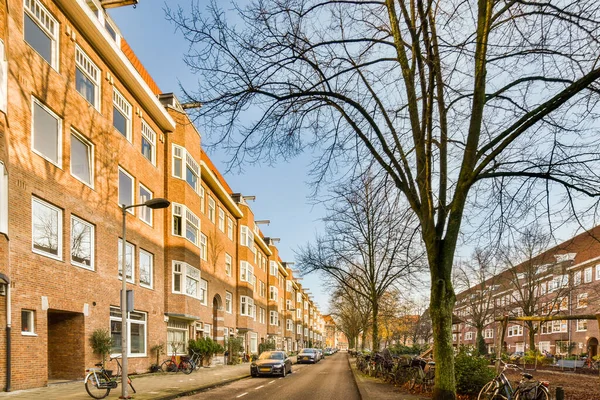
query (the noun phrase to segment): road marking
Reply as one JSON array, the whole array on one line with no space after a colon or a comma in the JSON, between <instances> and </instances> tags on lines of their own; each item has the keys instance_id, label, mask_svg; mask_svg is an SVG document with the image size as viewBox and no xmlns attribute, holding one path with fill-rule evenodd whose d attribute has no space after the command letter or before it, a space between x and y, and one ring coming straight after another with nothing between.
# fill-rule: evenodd
<instances>
[{"instance_id":1,"label":"road marking","mask_svg":"<svg viewBox=\"0 0 600 400\"><path fill-rule=\"evenodd\" d=\"M275 380L268 382L268 384L271 384L277 381Z\"/></svg>"},{"instance_id":2,"label":"road marking","mask_svg":"<svg viewBox=\"0 0 600 400\"><path fill-rule=\"evenodd\" d=\"M257 390L264 387L264 385L263 385L256 387L255 390Z\"/></svg>"},{"instance_id":3,"label":"road marking","mask_svg":"<svg viewBox=\"0 0 600 400\"><path fill-rule=\"evenodd\" d=\"M244 396L248 394L247 392L241 394L237 396L235 397L238 398L239 398Z\"/></svg>"}]
</instances>

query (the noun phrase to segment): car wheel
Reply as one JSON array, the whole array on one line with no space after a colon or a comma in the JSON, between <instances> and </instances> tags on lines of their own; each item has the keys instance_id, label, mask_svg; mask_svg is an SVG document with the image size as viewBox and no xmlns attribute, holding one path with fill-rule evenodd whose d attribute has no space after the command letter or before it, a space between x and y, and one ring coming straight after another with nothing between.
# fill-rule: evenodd
<instances>
[{"instance_id":1,"label":"car wheel","mask_svg":"<svg viewBox=\"0 0 600 400\"><path fill-rule=\"evenodd\" d=\"M282 377L285 378L286 376L286 368L284 364L284 367L282 369Z\"/></svg>"}]
</instances>

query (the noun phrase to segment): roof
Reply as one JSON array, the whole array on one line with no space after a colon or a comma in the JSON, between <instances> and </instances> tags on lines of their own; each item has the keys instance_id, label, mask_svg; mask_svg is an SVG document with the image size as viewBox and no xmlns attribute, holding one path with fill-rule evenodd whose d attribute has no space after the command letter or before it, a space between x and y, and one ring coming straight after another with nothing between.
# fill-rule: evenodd
<instances>
[{"instance_id":1,"label":"roof","mask_svg":"<svg viewBox=\"0 0 600 400\"><path fill-rule=\"evenodd\" d=\"M210 158L202 148L201 149L201 158L219 181L221 184L230 195L233 194L233 191L217 168L215 166Z\"/></svg>"},{"instance_id":2,"label":"roof","mask_svg":"<svg viewBox=\"0 0 600 400\"><path fill-rule=\"evenodd\" d=\"M162 93L158 86L149 73L135 54L125 39L121 37L121 49L123 53L132 64L138 72L142 78L150 88L155 95L157 96Z\"/></svg>"}]
</instances>

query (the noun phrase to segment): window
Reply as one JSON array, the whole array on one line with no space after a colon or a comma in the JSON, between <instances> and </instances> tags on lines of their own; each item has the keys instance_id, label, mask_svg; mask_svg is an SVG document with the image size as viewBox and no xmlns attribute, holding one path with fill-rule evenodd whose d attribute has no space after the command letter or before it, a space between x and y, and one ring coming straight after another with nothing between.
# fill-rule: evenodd
<instances>
[{"instance_id":1,"label":"window","mask_svg":"<svg viewBox=\"0 0 600 400\"><path fill-rule=\"evenodd\" d=\"M576 330L579 331L587 331L587 320L577 320L577 326Z\"/></svg>"},{"instance_id":2,"label":"window","mask_svg":"<svg viewBox=\"0 0 600 400\"><path fill-rule=\"evenodd\" d=\"M225 302L225 311L228 313L232 313L232 306L233 296L231 292L226 291Z\"/></svg>"},{"instance_id":3,"label":"window","mask_svg":"<svg viewBox=\"0 0 600 400\"><path fill-rule=\"evenodd\" d=\"M261 279L259 282L259 296L263 298L267 297L266 296L266 284Z\"/></svg>"},{"instance_id":4,"label":"window","mask_svg":"<svg viewBox=\"0 0 600 400\"><path fill-rule=\"evenodd\" d=\"M278 288L274 286L270 286L269 296L269 300L277 301L278 295Z\"/></svg>"},{"instance_id":5,"label":"window","mask_svg":"<svg viewBox=\"0 0 600 400\"><path fill-rule=\"evenodd\" d=\"M113 88L113 125L127 140L131 142L131 106L129 102L124 98L116 88Z\"/></svg>"},{"instance_id":6,"label":"window","mask_svg":"<svg viewBox=\"0 0 600 400\"><path fill-rule=\"evenodd\" d=\"M146 313L135 311L131 311L127 319L129 336L128 347L128 355L133 356L146 356L146 330L147 318ZM110 306L110 318L112 345L111 354L121 353L121 325L122 323L121 312L119 308Z\"/></svg>"},{"instance_id":7,"label":"window","mask_svg":"<svg viewBox=\"0 0 600 400\"><path fill-rule=\"evenodd\" d=\"M253 317L254 315L254 300L251 298L247 296L240 296L240 315L244 316Z\"/></svg>"},{"instance_id":8,"label":"window","mask_svg":"<svg viewBox=\"0 0 600 400\"><path fill-rule=\"evenodd\" d=\"M560 275L555 277L554 277L551 282L551 287L550 291L552 291L560 289L568 286L568 275Z\"/></svg>"},{"instance_id":9,"label":"window","mask_svg":"<svg viewBox=\"0 0 600 400\"><path fill-rule=\"evenodd\" d=\"M111 38L116 42L118 42L118 35L116 30L107 19L105 19L104 24L106 30Z\"/></svg>"},{"instance_id":10,"label":"window","mask_svg":"<svg viewBox=\"0 0 600 400\"><path fill-rule=\"evenodd\" d=\"M99 110L100 77L101 75L99 69L83 51L76 45L75 57L76 63L76 76L75 82L76 90L95 108Z\"/></svg>"},{"instance_id":11,"label":"window","mask_svg":"<svg viewBox=\"0 0 600 400\"><path fill-rule=\"evenodd\" d=\"M250 332L250 352L253 353L253 354L258 352L258 334L254 332Z\"/></svg>"},{"instance_id":12,"label":"window","mask_svg":"<svg viewBox=\"0 0 600 400\"><path fill-rule=\"evenodd\" d=\"M198 239L200 223L199 218L192 212L184 206L176 203L172 203L172 217L173 215L172 234L175 236L184 236L185 231L185 238L194 244L198 246Z\"/></svg>"},{"instance_id":13,"label":"window","mask_svg":"<svg viewBox=\"0 0 600 400\"><path fill-rule=\"evenodd\" d=\"M71 216L71 264L92 270L94 269L94 226L91 224L75 216Z\"/></svg>"},{"instance_id":14,"label":"window","mask_svg":"<svg viewBox=\"0 0 600 400\"><path fill-rule=\"evenodd\" d=\"M185 320L179 320L175 318L169 318L167 325L167 347L166 351L167 355L178 355L187 354L188 335L189 331L188 324Z\"/></svg>"},{"instance_id":15,"label":"window","mask_svg":"<svg viewBox=\"0 0 600 400\"><path fill-rule=\"evenodd\" d=\"M293 321L290 319L286 319L286 330L291 331L293 331Z\"/></svg>"},{"instance_id":16,"label":"window","mask_svg":"<svg viewBox=\"0 0 600 400\"><path fill-rule=\"evenodd\" d=\"M201 259L206 261L207 259L207 237L203 234L201 232L200 237L200 255Z\"/></svg>"},{"instance_id":17,"label":"window","mask_svg":"<svg viewBox=\"0 0 600 400\"><path fill-rule=\"evenodd\" d=\"M93 145L87 140L77 133L73 131L71 133L71 155L70 159L71 175L87 185L93 188L93 168L94 152Z\"/></svg>"},{"instance_id":18,"label":"window","mask_svg":"<svg viewBox=\"0 0 600 400\"><path fill-rule=\"evenodd\" d=\"M539 288L540 295L545 295L547 292L547 282L542 282L540 285L540 290Z\"/></svg>"},{"instance_id":19,"label":"window","mask_svg":"<svg viewBox=\"0 0 600 400\"><path fill-rule=\"evenodd\" d=\"M215 221L215 202L213 198L209 196L208 199L208 217L210 221L214 223Z\"/></svg>"},{"instance_id":20,"label":"window","mask_svg":"<svg viewBox=\"0 0 600 400\"><path fill-rule=\"evenodd\" d=\"M232 219L228 217L227 220L227 235L230 240L233 240L233 221Z\"/></svg>"},{"instance_id":21,"label":"window","mask_svg":"<svg viewBox=\"0 0 600 400\"><path fill-rule=\"evenodd\" d=\"M473 338L473 332L466 332L465 335L465 340L472 340Z\"/></svg>"},{"instance_id":22,"label":"window","mask_svg":"<svg viewBox=\"0 0 600 400\"><path fill-rule=\"evenodd\" d=\"M301 335L302 331L302 324L297 324L296 329L296 334Z\"/></svg>"},{"instance_id":23,"label":"window","mask_svg":"<svg viewBox=\"0 0 600 400\"><path fill-rule=\"evenodd\" d=\"M32 251L55 259L62 260L62 210L43 201L36 198L32 198Z\"/></svg>"},{"instance_id":24,"label":"window","mask_svg":"<svg viewBox=\"0 0 600 400\"><path fill-rule=\"evenodd\" d=\"M580 285L581 283L581 277L582 271L575 271L573 275L573 285L576 286Z\"/></svg>"},{"instance_id":25,"label":"window","mask_svg":"<svg viewBox=\"0 0 600 400\"><path fill-rule=\"evenodd\" d=\"M141 131L142 135L141 146L141 151L142 155L150 161L154 165L156 165L156 133L152 129L146 122L142 120Z\"/></svg>"},{"instance_id":26,"label":"window","mask_svg":"<svg viewBox=\"0 0 600 400\"><path fill-rule=\"evenodd\" d=\"M275 326L279 325L279 319L278 321L279 315L277 311L270 311L270 325L275 325Z\"/></svg>"},{"instance_id":27,"label":"window","mask_svg":"<svg viewBox=\"0 0 600 400\"><path fill-rule=\"evenodd\" d=\"M32 113L33 117L32 126L32 150L39 155L60 168L62 167L62 120L48 108L35 98L33 98Z\"/></svg>"},{"instance_id":28,"label":"window","mask_svg":"<svg viewBox=\"0 0 600 400\"><path fill-rule=\"evenodd\" d=\"M208 281L203 279L200 279L200 287L199 285L200 291L200 303L206 306L207 305L208 289Z\"/></svg>"},{"instance_id":29,"label":"window","mask_svg":"<svg viewBox=\"0 0 600 400\"><path fill-rule=\"evenodd\" d=\"M522 336L523 334L523 326L519 325L514 325L508 328L508 335L509 337L516 336Z\"/></svg>"},{"instance_id":30,"label":"window","mask_svg":"<svg viewBox=\"0 0 600 400\"><path fill-rule=\"evenodd\" d=\"M543 353L544 352L550 352L550 342L548 341L542 341L538 342L538 350Z\"/></svg>"},{"instance_id":31,"label":"window","mask_svg":"<svg viewBox=\"0 0 600 400\"><path fill-rule=\"evenodd\" d=\"M303 302L302 301L302 294L299 292L298 292L296 297L296 301L299 303Z\"/></svg>"},{"instance_id":32,"label":"window","mask_svg":"<svg viewBox=\"0 0 600 400\"><path fill-rule=\"evenodd\" d=\"M254 235L252 231L246 226L242 225L241 227L240 225L240 245L248 247L252 249L254 248Z\"/></svg>"},{"instance_id":33,"label":"window","mask_svg":"<svg viewBox=\"0 0 600 400\"><path fill-rule=\"evenodd\" d=\"M0 232L4 233L8 235L8 178L4 164L0 161Z\"/></svg>"},{"instance_id":34,"label":"window","mask_svg":"<svg viewBox=\"0 0 600 400\"><path fill-rule=\"evenodd\" d=\"M148 224L152 227L153 220L153 216L152 209L148 207L144 206L140 208L140 219ZM153 198L152 192L147 188L141 184L139 186L139 203L143 204L147 201Z\"/></svg>"},{"instance_id":35,"label":"window","mask_svg":"<svg viewBox=\"0 0 600 400\"><path fill-rule=\"evenodd\" d=\"M266 311L265 309L261 307L259 311L259 322L263 324L267 323L266 322Z\"/></svg>"},{"instance_id":36,"label":"window","mask_svg":"<svg viewBox=\"0 0 600 400\"><path fill-rule=\"evenodd\" d=\"M296 311L296 317L297 319L301 319L302 317L302 310L301 308L297 308Z\"/></svg>"},{"instance_id":37,"label":"window","mask_svg":"<svg viewBox=\"0 0 600 400\"><path fill-rule=\"evenodd\" d=\"M569 304L567 295L563 297L558 299L558 306L559 310L568 310L569 308Z\"/></svg>"},{"instance_id":38,"label":"window","mask_svg":"<svg viewBox=\"0 0 600 400\"><path fill-rule=\"evenodd\" d=\"M494 337L493 333L493 329L486 329L484 332L484 338L487 339L492 339Z\"/></svg>"},{"instance_id":39,"label":"window","mask_svg":"<svg viewBox=\"0 0 600 400\"><path fill-rule=\"evenodd\" d=\"M35 312L32 310L21 310L21 330L22 334L27 335L35 335Z\"/></svg>"},{"instance_id":40,"label":"window","mask_svg":"<svg viewBox=\"0 0 600 400\"><path fill-rule=\"evenodd\" d=\"M208 324L204 324L204 329L203 331L205 336L207 337L211 337L212 325Z\"/></svg>"},{"instance_id":41,"label":"window","mask_svg":"<svg viewBox=\"0 0 600 400\"><path fill-rule=\"evenodd\" d=\"M140 250L139 259L139 266L140 272L139 277L140 285L144 287L151 288L153 287L153 254L150 253L144 250Z\"/></svg>"},{"instance_id":42,"label":"window","mask_svg":"<svg viewBox=\"0 0 600 400\"><path fill-rule=\"evenodd\" d=\"M541 329L541 333L544 334L554 333L561 332L567 332L567 321L565 320L557 320L553 321L549 321L544 323L542 323Z\"/></svg>"},{"instance_id":43,"label":"window","mask_svg":"<svg viewBox=\"0 0 600 400\"><path fill-rule=\"evenodd\" d=\"M275 261L270 261L270 275L273 276L277 276L278 268L278 267Z\"/></svg>"},{"instance_id":44,"label":"window","mask_svg":"<svg viewBox=\"0 0 600 400\"><path fill-rule=\"evenodd\" d=\"M172 174L174 177L182 179L182 169L183 155L184 149L177 145L173 144L172 149Z\"/></svg>"},{"instance_id":45,"label":"window","mask_svg":"<svg viewBox=\"0 0 600 400\"><path fill-rule=\"evenodd\" d=\"M255 284L255 277L253 273L254 271L253 266L246 261L240 261L240 281L247 282L253 285Z\"/></svg>"},{"instance_id":46,"label":"window","mask_svg":"<svg viewBox=\"0 0 600 400\"><path fill-rule=\"evenodd\" d=\"M7 113L7 109L8 95L7 93L8 89L8 62L5 58L5 50L4 41L0 40L0 112Z\"/></svg>"},{"instance_id":47,"label":"window","mask_svg":"<svg viewBox=\"0 0 600 400\"><path fill-rule=\"evenodd\" d=\"M589 267L584 270L584 283L590 283L592 280L592 267Z\"/></svg>"},{"instance_id":48,"label":"window","mask_svg":"<svg viewBox=\"0 0 600 400\"><path fill-rule=\"evenodd\" d=\"M226 252L225 257L225 272L228 276L232 276L232 257L228 254Z\"/></svg>"},{"instance_id":49,"label":"window","mask_svg":"<svg viewBox=\"0 0 600 400\"><path fill-rule=\"evenodd\" d=\"M596 270L596 275L595 279L598 280L600 280L600 263L598 266L597 264L595 268Z\"/></svg>"},{"instance_id":50,"label":"window","mask_svg":"<svg viewBox=\"0 0 600 400\"><path fill-rule=\"evenodd\" d=\"M201 185L199 189L200 201L200 209L203 214L205 211L205 190Z\"/></svg>"},{"instance_id":51,"label":"window","mask_svg":"<svg viewBox=\"0 0 600 400\"><path fill-rule=\"evenodd\" d=\"M218 225L219 229L223 232L225 232L225 213L223 209L219 207L218 212Z\"/></svg>"},{"instance_id":52,"label":"window","mask_svg":"<svg viewBox=\"0 0 600 400\"><path fill-rule=\"evenodd\" d=\"M27 43L55 69L58 69L58 22L41 3L39 0L24 0L24 38Z\"/></svg>"},{"instance_id":53,"label":"window","mask_svg":"<svg viewBox=\"0 0 600 400\"><path fill-rule=\"evenodd\" d=\"M286 290L289 292L293 291L292 290L292 281L290 280L286 280Z\"/></svg>"},{"instance_id":54,"label":"window","mask_svg":"<svg viewBox=\"0 0 600 400\"><path fill-rule=\"evenodd\" d=\"M119 168L118 197L119 205L122 206L123 205L128 206L134 204L133 200L134 196L134 178L120 167ZM133 214L133 208L126 210Z\"/></svg>"},{"instance_id":55,"label":"window","mask_svg":"<svg viewBox=\"0 0 600 400\"><path fill-rule=\"evenodd\" d=\"M126 244L126 275L127 281L133 283L134 281L133 269L134 261L134 245L128 242ZM118 255L119 275L121 278L122 274L122 244L123 242L121 238L119 238L118 245Z\"/></svg>"},{"instance_id":56,"label":"window","mask_svg":"<svg viewBox=\"0 0 600 400\"><path fill-rule=\"evenodd\" d=\"M198 193L200 184L199 183L200 169L196 161L192 158L190 154L186 152L186 180L189 185Z\"/></svg>"},{"instance_id":57,"label":"window","mask_svg":"<svg viewBox=\"0 0 600 400\"><path fill-rule=\"evenodd\" d=\"M186 263L178 261L173 261L173 278L172 289L173 293L185 294L186 295L195 298L200 298L200 270L197 269Z\"/></svg>"},{"instance_id":58,"label":"window","mask_svg":"<svg viewBox=\"0 0 600 400\"><path fill-rule=\"evenodd\" d=\"M587 307L588 303L588 294L586 293L582 293L577 295L577 308L583 308Z\"/></svg>"}]
</instances>

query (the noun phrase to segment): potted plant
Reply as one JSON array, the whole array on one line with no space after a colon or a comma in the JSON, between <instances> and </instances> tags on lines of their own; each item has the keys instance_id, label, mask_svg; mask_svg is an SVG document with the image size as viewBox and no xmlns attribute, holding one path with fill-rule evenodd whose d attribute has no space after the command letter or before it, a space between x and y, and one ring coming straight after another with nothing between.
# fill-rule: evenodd
<instances>
[{"instance_id":1,"label":"potted plant","mask_svg":"<svg viewBox=\"0 0 600 400\"><path fill-rule=\"evenodd\" d=\"M99 329L94 330L89 340L91 346L93 350L93 352L100 355L102 359L102 364L104 368L107 355L110 354L113 342L110 333L107 329Z\"/></svg>"}]
</instances>

